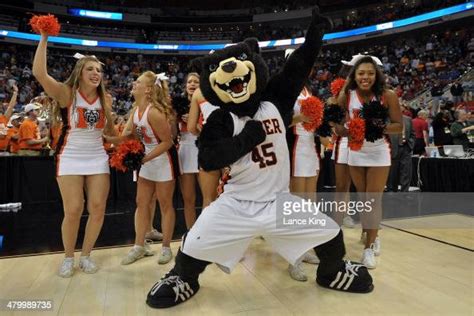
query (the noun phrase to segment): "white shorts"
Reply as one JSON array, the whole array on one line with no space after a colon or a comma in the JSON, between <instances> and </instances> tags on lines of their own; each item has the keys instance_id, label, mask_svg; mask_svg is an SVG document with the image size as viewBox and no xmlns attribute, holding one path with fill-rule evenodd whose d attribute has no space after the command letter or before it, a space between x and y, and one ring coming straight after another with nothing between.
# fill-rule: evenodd
<instances>
[{"instance_id":1,"label":"white shorts","mask_svg":"<svg viewBox=\"0 0 474 316\"><path fill-rule=\"evenodd\" d=\"M384 137L372 143L365 140L362 148L358 151L349 150L348 166L371 167L391 166L391 148L390 141Z\"/></svg>"},{"instance_id":2,"label":"white shorts","mask_svg":"<svg viewBox=\"0 0 474 316\"><path fill-rule=\"evenodd\" d=\"M331 159L335 161L335 163L342 164L348 164L348 158L349 154L348 141L347 137L338 137L337 139L333 150Z\"/></svg>"},{"instance_id":3,"label":"white shorts","mask_svg":"<svg viewBox=\"0 0 474 316\"><path fill-rule=\"evenodd\" d=\"M281 256L285 258L289 263L294 264L305 252L334 238L340 231L339 226L322 212L312 216L326 220L325 228L307 228L289 227L281 225L277 226L277 218L276 201L264 202L240 201L228 196L222 195L208 206L201 214L191 229L183 239L181 250L186 254L198 259L216 263L225 271L230 273L243 256L251 241L258 236L263 236ZM299 200L295 195L290 197ZM279 209L280 217L283 211Z\"/></svg>"},{"instance_id":4,"label":"white shorts","mask_svg":"<svg viewBox=\"0 0 474 316\"><path fill-rule=\"evenodd\" d=\"M291 173L291 177L312 177L317 176L320 166L319 156L316 150L316 146L314 140L314 135L306 136L293 135L293 141L289 143L291 147L290 149Z\"/></svg>"},{"instance_id":5,"label":"white shorts","mask_svg":"<svg viewBox=\"0 0 474 316\"><path fill-rule=\"evenodd\" d=\"M199 173L198 162L198 150L197 146L193 143L180 143L178 151L178 155L182 174Z\"/></svg>"},{"instance_id":6,"label":"white shorts","mask_svg":"<svg viewBox=\"0 0 474 316\"><path fill-rule=\"evenodd\" d=\"M141 166L139 173L139 177L152 181L157 182L164 182L174 180L179 176L180 172L179 165L178 165L176 148L173 146L171 149L150 161L147 162Z\"/></svg>"}]
</instances>

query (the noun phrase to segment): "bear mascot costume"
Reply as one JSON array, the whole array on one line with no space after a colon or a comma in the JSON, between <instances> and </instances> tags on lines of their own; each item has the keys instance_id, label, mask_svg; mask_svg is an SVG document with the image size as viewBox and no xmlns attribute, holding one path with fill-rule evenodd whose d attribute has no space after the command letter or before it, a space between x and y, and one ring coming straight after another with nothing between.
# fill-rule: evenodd
<instances>
[{"instance_id":1,"label":"bear mascot costume","mask_svg":"<svg viewBox=\"0 0 474 316\"><path fill-rule=\"evenodd\" d=\"M204 210L194 225L183 237L180 249L175 257L175 266L154 285L148 293L147 304L155 308L167 308L183 303L194 296L200 288L198 278L208 264L215 263L228 274L239 261L255 236L263 236L279 254L293 265L306 251L313 248L321 261L316 272L316 283L322 287L346 292L367 293L373 290L372 279L365 266L344 260L345 250L342 232L337 224L324 214L318 212L317 217L324 220L326 226L307 229L281 226L277 222L277 218L282 212L276 198L283 195L294 201L301 199L289 194L290 165L285 133L292 117L294 104L311 70L322 45L322 35L332 27L331 21L320 14L316 7L304 43L294 51L278 73L269 78L268 69L260 53L257 39L249 39L192 61L200 72L200 89L206 103L219 107L209 115L198 139L198 158L200 167L207 171L225 169L227 180L219 197Z\"/></svg>"}]
</instances>

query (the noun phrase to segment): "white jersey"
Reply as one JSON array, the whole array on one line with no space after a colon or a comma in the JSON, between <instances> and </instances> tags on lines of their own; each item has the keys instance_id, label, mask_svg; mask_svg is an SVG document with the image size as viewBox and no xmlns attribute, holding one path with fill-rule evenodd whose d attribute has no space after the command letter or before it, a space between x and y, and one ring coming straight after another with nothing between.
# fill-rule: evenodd
<instances>
[{"instance_id":1,"label":"white jersey","mask_svg":"<svg viewBox=\"0 0 474 316\"><path fill-rule=\"evenodd\" d=\"M260 107L252 119L262 121L266 136L265 140L257 146L249 153L242 157L230 166L229 180L224 186L222 195L229 196L236 199L259 202L275 201L278 193L285 192L289 192L290 167L289 160L289 154L285 135L286 131L282 118L277 108L271 102L261 102ZM231 113L234 125L234 135L238 135L244 127L247 121L252 118L246 117L240 118Z\"/></svg>"},{"instance_id":2,"label":"white jersey","mask_svg":"<svg viewBox=\"0 0 474 316\"><path fill-rule=\"evenodd\" d=\"M148 118L148 114L150 109L152 105L148 105L140 118L138 107L135 111L133 117L133 123L135 127L136 132L140 139L140 140L144 145L146 154L152 151L155 147L159 145L160 141L158 137L153 129L149 123Z\"/></svg>"},{"instance_id":3,"label":"white jersey","mask_svg":"<svg viewBox=\"0 0 474 316\"><path fill-rule=\"evenodd\" d=\"M173 146L167 151L163 152L162 154L143 164L139 172L139 176L148 180L158 182L163 182L172 180L176 178L177 174L179 174L179 168L173 160L173 154L177 151ZM158 136L149 123L148 117L149 111L152 105L148 105L140 118L138 109L134 111L133 122L136 131L141 141L144 145L146 154L150 153L153 149L161 143L161 141ZM174 160L178 160L176 156Z\"/></svg>"},{"instance_id":4,"label":"white jersey","mask_svg":"<svg viewBox=\"0 0 474 316\"><path fill-rule=\"evenodd\" d=\"M106 121L104 111L101 105L99 97L90 102L77 90L75 97L75 102L68 107L61 109L63 122L65 127L58 143L56 154L57 172L57 176L68 175L85 175L109 173L108 156L105 150L102 136Z\"/></svg>"}]
</instances>

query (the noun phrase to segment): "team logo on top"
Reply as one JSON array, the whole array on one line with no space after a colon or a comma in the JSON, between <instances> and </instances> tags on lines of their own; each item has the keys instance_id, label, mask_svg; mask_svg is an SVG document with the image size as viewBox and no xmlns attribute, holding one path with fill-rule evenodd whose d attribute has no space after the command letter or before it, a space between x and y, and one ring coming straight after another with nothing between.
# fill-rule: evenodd
<instances>
[{"instance_id":1,"label":"team logo on top","mask_svg":"<svg viewBox=\"0 0 474 316\"><path fill-rule=\"evenodd\" d=\"M147 136L145 127L141 126L136 126L135 131L136 129L136 133L142 143L147 144L151 143L152 142L151 138Z\"/></svg>"},{"instance_id":2,"label":"team logo on top","mask_svg":"<svg viewBox=\"0 0 474 316\"><path fill-rule=\"evenodd\" d=\"M105 121L104 114L102 109L98 110L92 109L77 108L76 125L77 128L90 129L90 130L95 129L100 129L105 127Z\"/></svg>"},{"instance_id":3,"label":"team logo on top","mask_svg":"<svg viewBox=\"0 0 474 316\"><path fill-rule=\"evenodd\" d=\"M93 129L99 120L100 119L100 115L99 111L95 110L91 110L87 109L89 110L84 111L84 118L88 125L89 129Z\"/></svg>"},{"instance_id":4,"label":"team logo on top","mask_svg":"<svg viewBox=\"0 0 474 316\"><path fill-rule=\"evenodd\" d=\"M142 129L141 128L140 126L136 126L135 131L136 129L136 133L141 142L144 142Z\"/></svg>"}]
</instances>

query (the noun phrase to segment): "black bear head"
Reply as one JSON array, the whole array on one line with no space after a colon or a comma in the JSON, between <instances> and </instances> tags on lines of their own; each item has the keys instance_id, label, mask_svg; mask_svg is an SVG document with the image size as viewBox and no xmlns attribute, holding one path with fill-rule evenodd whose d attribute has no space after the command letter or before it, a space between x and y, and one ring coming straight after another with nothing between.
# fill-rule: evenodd
<instances>
[{"instance_id":1,"label":"black bear head","mask_svg":"<svg viewBox=\"0 0 474 316\"><path fill-rule=\"evenodd\" d=\"M259 53L258 39L250 38L242 42L214 52L209 55L192 60L193 65L197 68L200 73L200 88L202 93L206 100L213 104L231 112L239 116L252 116L257 110L268 80L268 68Z\"/></svg>"}]
</instances>

